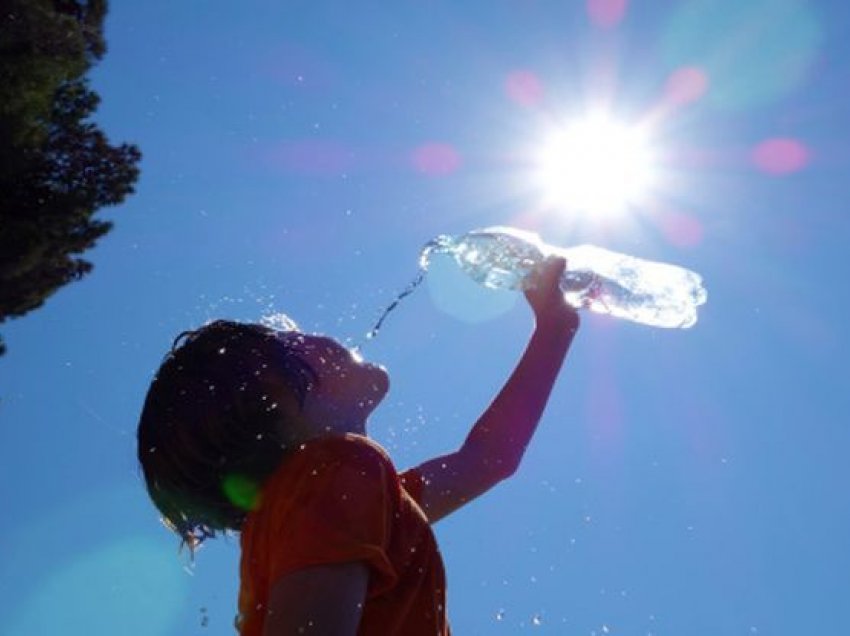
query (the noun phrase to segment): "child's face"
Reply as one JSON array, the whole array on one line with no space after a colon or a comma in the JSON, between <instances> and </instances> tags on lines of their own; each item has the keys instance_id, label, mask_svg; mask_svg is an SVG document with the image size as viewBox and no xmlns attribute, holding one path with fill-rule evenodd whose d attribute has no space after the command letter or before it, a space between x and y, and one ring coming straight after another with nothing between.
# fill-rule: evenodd
<instances>
[{"instance_id":1,"label":"child's face","mask_svg":"<svg viewBox=\"0 0 850 636\"><path fill-rule=\"evenodd\" d=\"M350 432L364 434L366 418L383 399L389 389L389 378L385 368L365 362L334 339L328 337L291 332L283 334L281 338L289 349L309 366L317 374L317 381L307 394L302 412L307 422L314 430L308 432L314 434L341 433Z\"/></svg>"}]
</instances>

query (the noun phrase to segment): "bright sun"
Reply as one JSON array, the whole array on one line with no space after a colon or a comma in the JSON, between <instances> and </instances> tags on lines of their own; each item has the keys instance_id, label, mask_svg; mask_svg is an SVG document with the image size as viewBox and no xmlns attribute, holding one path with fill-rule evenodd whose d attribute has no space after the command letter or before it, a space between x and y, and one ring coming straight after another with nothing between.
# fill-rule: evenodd
<instances>
[{"instance_id":1,"label":"bright sun","mask_svg":"<svg viewBox=\"0 0 850 636\"><path fill-rule=\"evenodd\" d=\"M645 131L639 128L630 127L602 115L598 115L572 122L551 132L542 145L535 161L537 185L543 190L545 206L578 210L592 214L613 214L621 212L647 194L654 181L653 156Z\"/></svg>"}]
</instances>

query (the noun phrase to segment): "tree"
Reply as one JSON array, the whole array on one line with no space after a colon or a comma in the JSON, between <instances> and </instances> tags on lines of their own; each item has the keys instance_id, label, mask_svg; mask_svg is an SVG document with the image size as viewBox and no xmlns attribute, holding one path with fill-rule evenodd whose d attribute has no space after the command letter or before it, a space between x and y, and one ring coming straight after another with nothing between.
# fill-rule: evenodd
<instances>
[{"instance_id":1,"label":"tree","mask_svg":"<svg viewBox=\"0 0 850 636\"><path fill-rule=\"evenodd\" d=\"M99 209L120 203L131 193L138 176L139 149L128 143L112 146L103 132L90 119L100 102L99 96L89 88L86 72L104 55L103 21L107 11L106 0L0 0L0 323L40 307L57 289L90 273L93 265L79 256L110 230L113 224L93 217ZM6 351L0 338L0 355Z\"/></svg>"}]
</instances>

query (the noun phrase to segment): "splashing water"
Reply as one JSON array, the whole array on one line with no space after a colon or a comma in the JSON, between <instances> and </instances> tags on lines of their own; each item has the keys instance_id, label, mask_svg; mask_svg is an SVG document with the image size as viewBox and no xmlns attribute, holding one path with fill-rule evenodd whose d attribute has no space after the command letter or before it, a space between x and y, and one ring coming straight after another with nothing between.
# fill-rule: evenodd
<instances>
[{"instance_id":1,"label":"splashing water","mask_svg":"<svg viewBox=\"0 0 850 636\"><path fill-rule=\"evenodd\" d=\"M430 241L422 248L418 263L419 268L416 276L396 297L386 308L382 313L371 330L366 335L366 340L372 340L377 336L387 317L400 303L403 299L413 293L423 282L429 266L432 253L440 253L448 250L452 244L452 238L445 235L440 235ZM355 348L359 351L359 346Z\"/></svg>"},{"instance_id":2,"label":"splashing water","mask_svg":"<svg viewBox=\"0 0 850 636\"><path fill-rule=\"evenodd\" d=\"M281 312L269 313L261 316L260 323L264 326L281 331L293 331L298 329L297 323L287 315Z\"/></svg>"}]
</instances>

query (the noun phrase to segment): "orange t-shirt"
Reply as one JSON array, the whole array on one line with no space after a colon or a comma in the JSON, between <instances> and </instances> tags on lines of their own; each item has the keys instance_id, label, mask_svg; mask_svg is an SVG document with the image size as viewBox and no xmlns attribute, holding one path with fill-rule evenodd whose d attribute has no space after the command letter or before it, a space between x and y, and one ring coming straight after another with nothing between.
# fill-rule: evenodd
<instances>
[{"instance_id":1,"label":"orange t-shirt","mask_svg":"<svg viewBox=\"0 0 850 636\"><path fill-rule=\"evenodd\" d=\"M399 476L383 448L363 436L348 434L311 440L285 458L264 485L259 507L248 515L241 532L241 550L239 607L241 636L261 636L271 587L284 574L309 566L357 561L367 564L370 575L358 636L449 636L445 607L445 578L442 560L431 528L416 500L421 490L421 477L413 469Z\"/></svg>"}]
</instances>

